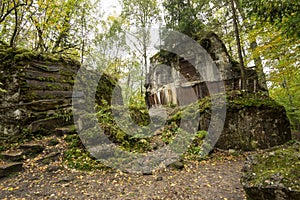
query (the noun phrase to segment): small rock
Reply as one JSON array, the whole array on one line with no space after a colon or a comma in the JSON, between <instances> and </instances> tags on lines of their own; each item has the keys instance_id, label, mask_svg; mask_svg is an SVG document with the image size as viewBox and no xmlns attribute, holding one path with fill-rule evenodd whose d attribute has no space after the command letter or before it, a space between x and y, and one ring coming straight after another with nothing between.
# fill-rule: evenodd
<instances>
[{"instance_id":1,"label":"small rock","mask_svg":"<svg viewBox=\"0 0 300 200\"><path fill-rule=\"evenodd\" d=\"M49 146L55 146L60 143L59 142L57 139L51 139L48 143Z\"/></svg>"},{"instance_id":2,"label":"small rock","mask_svg":"<svg viewBox=\"0 0 300 200\"><path fill-rule=\"evenodd\" d=\"M184 164L183 161L177 161L173 163L168 166L170 167L181 170L182 169L184 168Z\"/></svg>"},{"instance_id":3,"label":"small rock","mask_svg":"<svg viewBox=\"0 0 300 200\"><path fill-rule=\"evenodd\" d=\"M268 185L272 185L274 183L269 180L265 180L264 182Z\"/></svg>"},{"instance_id":4,"label":"small rock","mask_svg":"<svg viewBox=\"0 0 300 200\"><path fill-rule=\"evenodd\" d=\"M164 177L160 176L156 178L156 181L162 181L164 179L162 178Z\"/></svg>"},{"instance_id":5,"label":"small rock","mask_svg":"<svg viewBox=\"0 0 300 200\"><path fill-rule=\"evenodd\" d=\"M57 183L61 183L64 182L65 183L70 182L74 180L74 177L70 176L65 176L67 177L64 177L57 181Z\"/></svg>"},{"instance_id":6,"label":"small rock","mask_svg":"<svg viewBox=\"0 0 300 200\"><path fill-rule=\"evenodd\" d=\"M275 152L271 152L270 151L269 156L275 156Z\"/></svg>"},{"instance_id":7,"label":"small rock","mask_svg":"<svg viewBox=\"0 0 300 200\"><path fill-rule=\"evenodd\" d=\"M71 134L76 133L76 130L75 130L70 127L63 127L59 128L56 128L54 131L55 135L60 136L62 136L66 134Z\"/></svg>"},{"instance_id":8,"label":"small rock","mask_svg":"<svg viewBox=\"0 0 300 200\"><path fill-rule=\"evenodd\" d=\"M50 164L48 163L52 162L56 161L60 154L59 152L53 152L51 153L50 153L39 160L41 162L45 164Z\"/></svg>"},{"instance_id":9,"label":"small rock","mask_svg":"<svg viewBox=\"0 0 300 200\"><path fill-rule=\"evenodd\" d=\"M228 150L229 154L235 154L236 152L236 150L234 149L230 149Z\"/></svg>"},{"instance_id":10,"label":"small rock","mask_svg":"<svg viewBox=\"0 0 300 200\"><path fill-rule=\"evenodd\" d=\"M153 175L153 172L151 171L143 171L142 174L145 175Z\"/></svg>"},{"instance_id":11,"label":"small rock","mask_svg":"<svg viewBox=\"0 0 300 200\"><path fill-rule=\"evenodd\" d=\"M149 166L146 166L141 169L143 175L153 175L153 172Z\"/></svg>"},{"instance_id":12,"label":"small rock","mask_svg":"<svg viewBox=\"0 0 300 200\"><path fill-rule=\"evenodd\" d=\"M23 169L23 163L21 162L14 162L10 163L0 164L0 178L3 177L9 176L11 174L22 171Z\"/></svg>"},{"instance_id":13,"label":"small rock","mask_svg":"<svg viewBox=\"0 0 300 200\"><path fill-rule=\"evenodd\" d=\"M46 171L50 172L54 172L62 169L62 167L61 166L53 165L49 165L46 170Z\"/></svg>"}]
</instances>

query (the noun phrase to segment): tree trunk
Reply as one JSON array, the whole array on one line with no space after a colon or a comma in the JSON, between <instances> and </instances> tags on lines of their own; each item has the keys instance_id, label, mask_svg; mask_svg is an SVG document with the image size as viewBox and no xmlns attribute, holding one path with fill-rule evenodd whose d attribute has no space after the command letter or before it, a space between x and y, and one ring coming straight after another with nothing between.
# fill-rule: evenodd
<instances>
[{"instance_id":1,"label":"tree trunk","mask_svg":"<svg viewBox=\"0 0 300 200\"><path fill-rule=\"evenodd\" d=\"M56 41L55 42L54 47L52 49L52 53L56 53L57 50L61 44L64 38L66 38L68 33L70 30L71 29L70 24L70 20L66 20L70 18L70 16L67 16L64 21L63 26L64 27L59 34L59 35Z\"/></svg>"},{"instance_id":2,"label":"tree trunk","mask_svg":"<svg viewBox=\"0 0 300 200\"><path fill-rule=\"evenodd\" d=\"M256 66L256 71L258 75L258 80L260 87L264 89L266 92L267 93L268 93L268 89L266 81L266 77L264 72L263 69L262 60L260 56L258 56L254 58L255 68ZM251 50L253 50L254 51L257 47L258 46L256 40L256 39L252 42L251 42L250 46Z\"/></svg>"},{"instance_id":3,"label":"tree trunk","mask_svg":"<svg viewBox=\"0 0 300 200\"><path fill-rule=\"evenodd\" d=\"M10 46L13 47L15 46L15 40L17 35L18 29L18 23L19 25L18 16L18 12L16 4L16 1L14 0L13 2L14 6L15 10L14 8L15 20L15 24L14 31L11 38L10 42Z\"/></svg>"},{"instance_id":4,"label":"tree trunk","mask_svg":"<svg viewBox=\"0 0 300 200\"><path fill-rule=\"evenodd\" d=\"M143 50L143 63L141 71L142 69L142 78L147 77L148 69L148 65L147 61L148 57L147 52L147 33L148 35L146 28L146 26L143 26L143 36L142 34L143 39L142 44L143 42L142 46ZM142 79L141 84L141 93L143 96L143 92L144 82Z\"/></svg>"},{"instance_id":5,"label":"tree trunk","mask_svg":"<svg viewBox=\"0 0 300 200\"><path fill-rule=\"evenodd\" d=\"M260 87L268 93L268 88L267 86L265 72L264 74L262 60L260 56L256 56L253 60L254 60L256 71L258 75L258 79ZM244 23L246 28L251 31L253 29L252 25L251 25L246 21L246 17L239 0L235 0L235 3ZM253 41L249 41L251 50L254 51L257 47L258 46L256 38L254 38Z\"/></svg>"},{"instance_id":6,"label":"tree trunk","mask_svg":"<svg viewBox=\"0 0 300 200\"><path fill-rule=\"evenodd\" d=\"M236 16L236 11L235 7L234 2L235 1L231 0L231 4L233 16L233 23L235 31L235 35L237 44L238 53L240 65L241 75L241 79L242 83L241 88L243 91L246 87L246 84L245 69L242 53L242 49L241 44L239 31L237 15Z\"/></svg>"}]
</instances>

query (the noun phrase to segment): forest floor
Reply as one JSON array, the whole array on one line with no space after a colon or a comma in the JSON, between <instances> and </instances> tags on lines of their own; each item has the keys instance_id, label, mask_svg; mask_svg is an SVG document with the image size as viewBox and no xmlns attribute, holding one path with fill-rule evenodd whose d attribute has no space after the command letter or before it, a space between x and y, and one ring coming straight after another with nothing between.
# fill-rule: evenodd
<instances>
[{"instance_id":1,"label":"forest floor","mask_svg":"<svg viewBox=\"0 0 300 200\"><path fill-rule=\"evenodd\" d=\"M114 200L163 199L175 200L180 199L227 200L241 200L245 199L245 194L239 180L243 163L246 155L234 155L222 152L214 152L208 159L201 161L186 161L183 169L168 168L160 171L152 175L143 175L123 173L115 170L99 170L90 172L71 169L62 165L62 159L46 164L33 160L28 159L24 163L24 171L9 177L0 179L0 199L85 199L110 199Z\"/></svg>"}]
</instances>

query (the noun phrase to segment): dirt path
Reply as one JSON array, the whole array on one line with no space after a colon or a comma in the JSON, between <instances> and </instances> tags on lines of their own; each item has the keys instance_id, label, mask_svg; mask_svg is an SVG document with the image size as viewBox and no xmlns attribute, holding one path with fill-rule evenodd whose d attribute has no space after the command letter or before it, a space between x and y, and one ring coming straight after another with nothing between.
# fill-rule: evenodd
<instances>
[{"instance_id":1,"label":"dirt path","mask_svg":"<svg viewBox=\"0 0 300 200\"><path fill-rule=\"evenodd\" d=\"M53 163L49 165L27 164L24 172L5 179L0 179L0 199L101 199L109 199L113 200L118 199L122 200L153 199L168 199L172 200L183 199L224 200L241 200L245 199L245 194L239 181L242 165L244 160L244 156L227 156L216 154L210 159L200 162L187 162L183 170L173 169L167 169L152 175L148 175L126 174L112 170L106 171L83 172L62 167L57 163Z\"/></svg>"}]
</instances>

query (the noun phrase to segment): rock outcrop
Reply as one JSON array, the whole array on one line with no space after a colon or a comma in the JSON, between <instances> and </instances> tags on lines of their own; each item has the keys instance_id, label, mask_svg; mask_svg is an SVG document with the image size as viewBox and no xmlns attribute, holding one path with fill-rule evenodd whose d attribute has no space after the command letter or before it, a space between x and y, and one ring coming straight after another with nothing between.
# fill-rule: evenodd
<instances>
[{"instance_id":1,"label":"rock outcrop","mask_svg":"<svg viewBox=\"0 0 300 200\"><path fill-rule=\"evenodd\" d=\"M0 137L2 142L15 142L24 135L36 132L49 132L60 126L72 123L72 111L71 113L73 87L75 74L81 65L77 62L70 59L59 57L54 57L50 55L41 54L20 49L15 49L5 46L0 46L0 77L1 87L6 91L0 93Z\"/></svg>"}]
</instances>

